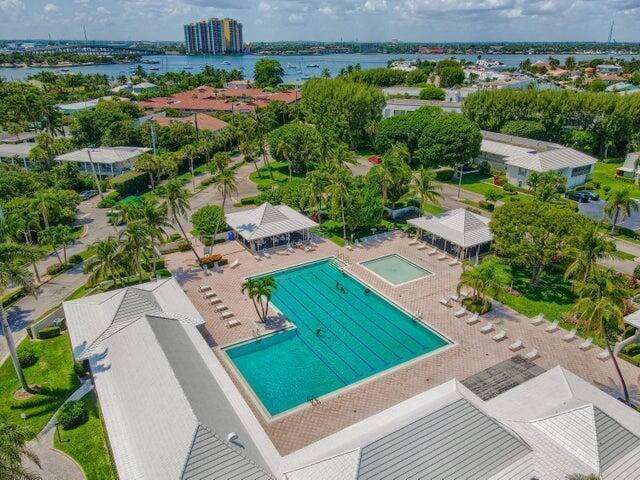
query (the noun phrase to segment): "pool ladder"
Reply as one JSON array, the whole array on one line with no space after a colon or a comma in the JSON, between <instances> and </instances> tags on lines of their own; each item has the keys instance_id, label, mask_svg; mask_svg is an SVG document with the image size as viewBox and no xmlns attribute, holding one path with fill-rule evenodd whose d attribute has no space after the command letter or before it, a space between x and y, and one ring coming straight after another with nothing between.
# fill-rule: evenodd
<instances>
[{"instance_id":1,"label":"pool ladder","mask_svg":"<svg viewBox=\"0 0 640 480\"><path fill-rule=\"evenodd\" d=\"M416 313L411 315L411 317L414 322L418 322L424 319L423 314L419 309Z\"/></svg>"},{"instance_id":2,"label":"pool ladder","mask_svg":"<svg viewBox=\"0 0 640 480\"><path fill-rule=\"evenodd\" d=\"M320 405L321 402L317 397L309 396L307 398L308 403L309 401L311 405L314 406Z\"/></svg>"}]
</instances>

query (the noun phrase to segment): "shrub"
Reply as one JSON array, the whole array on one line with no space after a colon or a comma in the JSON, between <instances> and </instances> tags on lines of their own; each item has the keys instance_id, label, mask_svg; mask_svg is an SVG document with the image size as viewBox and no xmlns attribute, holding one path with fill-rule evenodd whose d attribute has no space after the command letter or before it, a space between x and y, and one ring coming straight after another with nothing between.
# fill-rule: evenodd
<instances>
[{"instance_id":1,"label":"shrub","mask_svg":"<svg viewBox=\"0 0 640 480\"><path fill-rule=\"evenodd\" d=\"M69 263L73 265L79 264L79 263L83 262L83 260L82 256L78 254L73 254L69 259Z\"/></svg>"},{"instance_id":2,"label":"shrub","mask_svg":"<svg viewBox=\"0 0 640 480\"><path fill-rule=\"evenodd\" d=\"M148 190L149 178L147 173L132 171L128 171L121 175L112 179L111 184L112 186L119 194L123 198L130 195L135 195L144 192Z\"/></svg>"},{"instance_id":3,"label":"shrub","mask_svg":"<svg viewBox=\"0 0 640 480\"><path fill-rule=\"evenodd\" d=\"M10 305L14 303L21 298L26 294L24 288L20 287L8 294L1 298L2 303L4 307L8 307Z\"/></svg>"},{"instance_id":4,"label":"shrub","mask_svg":"<svg viewBox=\"0 0 640 480\"><path fill-rule=\"evenodd\" d=\"M201 260L201 265L205 265L209 267L213 265L214 263L218 262L222 259L222 255L218 253L216 253L203 257Z\"/></svg>"},{"instance_id":5,"label":"shrub","mask_svg":"<svg viewBox=\"0 0 640 480\"><path fill-rule=\"evenodd\" d=\"M490 164L486 161L484 161L480 163L479 168L480 173L484 175L490 175L491 171L491 169Z\"/></svg>"},{"instance_id":6,"label":"shrub","mask_svg":"<svg viewBox=\"0 0 640 480\"><path fill-rule=\"evenodd\" d=\"M486 302L486 305L481 302L476 304L471 298L467 298L462 301L462 304L471 312L476 313L483 314L487 312L491 309L491 302Z\"/></svg>"},{"instance_id":7,"label":"shrub","mask_svg":"<svg viewBox=\"0 0 640 480\"><path fill-rule=\"evenodd\" d=\"M607 193L611 190L611 186L609 185L605 185L602 187L604 192Z\"/></svg>"},{"instance_id":8,"label":"shrub","mask_svg":"<svg viewBox=\"0 0 640 480\"><path fill-rule=\"evenodd\" d=\"M419 98L425 100L445 100L445 91L442 89L433 85L427 85L421 90L419 94Z\"/></svg>"},{"instance_id":9,"label":"shrub","mask_svg":"<svg viewBox=\"0 0 640 480\"><path fill-rule=\"evenodd\" d=\"M503 186L503 190L508 193L516 193L517 191L517 187L509 183L505 183Z\"/></svg>"},{"instance_id":10,"label":"shrub","mask_svg":"<svg viewBox=\"0 0 640 480\"><path fill-rule=\"evenodd\" d=\"M240 200L240 204L243 206L256 204L259 197L260 196L247 196L249 197L245 197Z\"/></svg>"},{"instance_id":11,"label":"shrub","mask_svg":"<svg viewBox=\"0 0 640 480\"><path fill-rule=\"evenodd\" d=\"M618 234L619 234L626 237L634 239L636 238L636 232L627 228L618 226L617 228Z\"/></svg>"},{"instance_id":12,"label":"shrub","mask_svg":"<svg viewBox=\"0 0 640 480\"><path fill-rule=\"evenodd\" d=\"M480 201L478 205L481 208L491 212L494 211L495 207L496 206L492 203L485 201Z\"/></svg>"},{"instance_id":13,"label":"shrub","mask_svg":"<svg viewBox=\"0 0 640 480\"><path fill-rule=\"evenodd\" d=\"M633 277L637 279L640 279L640 265L637 265L634 269L633 273Z\"/></svg>"},{"instance_id":14,"label":"shrub","mask_svg":"<svg viewBox=\"0 0 640 480\"><path fill-rule=\"evenodd\" d=\"M546 130L544 126L541 122L528 120L512 120L504 124L500 131L500 133L508 135L524 137L535 139L544 139L546 135Z\"/></svg>"},{"instance_id":15,"label":"shrub","mask_svg":"<svg viewBox=\"0 0 640 480\"><path fill-rule=\"evenodd\" d=\"M71 268L71 264L54 264L47 267L46 271L48 275L53 276L54 276Z\"/></svg>"},{"instance_id":16,"label":"shrub","mask_svg":"<svg viewBox=\"0 0 640 480\"><path fill-rule=\"evenodd\" d=\"M169 240L172 242L174 242L182 238L181 234L177 232L174 232L169 235Z\"/></svg>"},{"instance_id":17,"label":"shrub","mask_svg":"<svg viewBox=\"0 0 640 480\"><path fill-rule=\"evenodd\" d=\"M214 177L212 176L206 178L200 182L200 185L204 187L208 186L213 183L214 179Z\"/></svg>"},{"instance_id":18,"label":"shrub","mask_svg":"<svg viewBox=\"0 0 640 480\"><path fill-rule=\"evenodd\" d=\"M86 358L85 360L79 361L75 361L74 364L74 373L80 377L83 377L87 375L89 370L88 365L88 361Z\"/></svg>"},{"instance_id":19,"label":"shrub","mask_svg":"<svg viewBox=\"0 0 640 480\"><path fill-rule=\"evenodd\" d=\"M453 169L441 169L436 171L436 179L440 181L449 181L453 179L454 173L455 173Z\"/></svg>"},{"instance_id":20,"label":"shrub","mask_svg":"<svg viewBox=\"0 0 640 480\"><path fill-rule=\"evenodd\" d=\"M38 360L37 356L33 350L29 348L25 348L18 351L18 357L19 363L22 368L27 368L36 364Z\"/></svg>"},{"instance_id":21,"label":"shrub","mask_svg":"<svg viewBox=\"0 0 640 480\"><path fill-rule=\"evenodd\" d=\"M183 238L182 238L176 242L176 246L178 250L178 251L183 252L189 250L191 247L190 242L189 242Z\"/></svg>"},{"instance_id":22,"label":"shrub","mask_svg":"<svg viewBox=\"0 0 640 480\"><path fill-rule=\"evenodd\" d=\"M112 208L121 198L120 194L116 191L112 191L105 196L104 199L100 200L97 204L97 208Z\"/></svg>"},{"instance_id":23,"label":"shrub","mask_svg":"<svg viewBox=\"0 0 640 480\"><path fill-rule=\"evenodd\" d=\"M60 409L57 415L57 419L64 430L69 430L77 427L85 423L88 419L88 411L83 401L82 400L66 402Z\"/></svg>"},{"instance_id":24,"label":"shrub","mask_svg":"<svg viewBox=\"0 0 640 480\"><path fill-rule=\"evenodd\" d=\"M622 353L631 357L636 357L634 356L640 355L640 343L632 343L622 348Z\"/></svg>"},{"instance_id":25,"label":"shrub","mask_svg":"<svg viewBox=\"0 0 640 480\"><path fill-rule=\"evenodd\" d=\"M59 326L53 326L51 327L47 327L40 330L37 335L39 339L43 340L53 338L58 336L61 334L61 330Z\"/></svg>"}]
</instances>

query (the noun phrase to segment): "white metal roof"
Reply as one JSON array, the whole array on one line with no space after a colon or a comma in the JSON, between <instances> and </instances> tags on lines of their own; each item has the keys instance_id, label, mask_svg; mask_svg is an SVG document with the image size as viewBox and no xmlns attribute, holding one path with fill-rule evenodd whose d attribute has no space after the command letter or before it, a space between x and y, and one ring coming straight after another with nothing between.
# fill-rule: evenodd
<instances>
[{"instance_id":1,"label":"white metal roof","mask_svg":"<svg viewBox=\"0 0 640 480\"><path fill-rule=\"evenodd\" d=\"M36 143L18 143L6 144L0 143L0 157L11 157L15 156L21 158L28 158L30 151L35 147Z\"/></svg>"},{"instance_id":2,"label":"white metal roof","mask_svg":"<svg viewBox=\"0 0 640 480\"><path fill-rule=\"evenodd\" d=\"M150 151L151 148L122 146L120 147L114 147L86 148L63 154L56 157L55 161L85 162L89 162L89 150L91 154L91 159L94 163L107 164L116 164L128 161L139 156L143 153Z\"/></svg>"},{"instance_id":3,"label":"white metal roof","mask_svg":"<svg viewBox=\"0 0 640 480\"><path fill-rule=\"evenodd\" d=\"M317 223L286 205L282 205L274 206L267 202L254 209L226 214L226 223L241 236L248 241L270 237L307 229L318 226Z\"/></svg>"},{"instance_id":4,"label":"white metal roof","mask_svg":"<svg viewBox=\"0 0 640 480\"><path fill-rule=\"evenodd\" d=\"M492 241L493 237L488 225L489 219L462 208L429 217L422 217L414 219L409 219L408 222L416 227L434 234L448 241L464 248L475 246Z\"/></svg>"},{"instance_id":5,"label":"white metal roof","mask_svg":"<svg viewBox=\"0 0 640 480\"><path fill-rule=\"evenodd\" d=\"M565 168L574 168L596 164L596 159L586 154L571 148L563 147L564 148L555 149L539 152L527 153L507 158L505 164L539 172L545 172L557 170Z\"/></svg>"},{"instance_id":6,"label":"white metal roof","mask_svg":"<svg viewBox=\"0 0 640 480\"><path fill-rule=\"evenodd\" d=\"M625 160L623 166L617 169L620 170L630 172L635 172L636 168L635 167L636 163L640 157L640 152L631 152L626 155Z\"/></svg>"},{"instance_id":7,"label":"white metal roof","mask_svg":"<svg viewBox=\"0 0 640 480\"><path fill-rule=\"evenodd\" d=\"M495 141L486 139L483 138L481 144L481 151L487 153L503 157L509 157L524 154L534 150L502 142Z\"/></svg>"}]
</instances>

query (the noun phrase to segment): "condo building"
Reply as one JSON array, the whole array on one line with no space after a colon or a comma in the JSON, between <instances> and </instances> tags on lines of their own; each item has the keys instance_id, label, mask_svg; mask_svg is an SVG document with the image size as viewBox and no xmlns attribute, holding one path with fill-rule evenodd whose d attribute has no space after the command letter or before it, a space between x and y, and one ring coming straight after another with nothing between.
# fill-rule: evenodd
<instances>
[{"instance_id":1,"label":"condo building","mask_svg":"<svg viewBox=\"0 0 640 480\"><path fill-rule=\"evenodd\" d=\"M212 18L211 19L184 25L184 29L186 48L186 54L210 53L213 54L241 53L243 42L242 24L235 19L227 18L222 19Z\"/></svg>"}]
</instances>

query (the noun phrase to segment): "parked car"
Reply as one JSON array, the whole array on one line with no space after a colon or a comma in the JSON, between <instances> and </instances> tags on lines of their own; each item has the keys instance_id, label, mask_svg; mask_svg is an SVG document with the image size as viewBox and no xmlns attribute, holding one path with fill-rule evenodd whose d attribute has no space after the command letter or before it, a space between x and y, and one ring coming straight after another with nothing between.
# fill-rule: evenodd
<instances>
[{"instance_id":1,"label":"parked car","mask_svg":"<svg viewBox=\"0 0 640 480\"><path fill-rule=\"evenodd\" d=\"M589 203L590 199L590 196L583 191L570 191L565 194L566 198L576 201L580 203Z\"/></svg>"},{"instance_id":2,"label":"parked car","mask_svg":"<svg viewBox=\"0 0 640 480\"><path fill-rule=\"evenodd\" d=\"M99 191L95 190L86 190L79 193L81 200L87 200L97 195Z\"/></svg>"},{"instance_id":3,"label":"parked car","mask_svg":"<svg viewBox=\"0 0 640 480\"><path fill-rule=\"evenodd\" d=\"M600 198L598 194L593 191L589 190L584 190L580 193L582 193L587 196L588 196L589 200L597 201L601 199Z\"/></svg>"},{"instance_id":4,"label":"parked car","mask_svg":"<svg viewBox=\"0 0 640 480\"><path fill-rule=\"evenodd\" d=\"M383 161L382 160L379 156L372 156L368 158L368 160L369 162L375 164L379 164Z\"/></svg>"}]
</instances>

